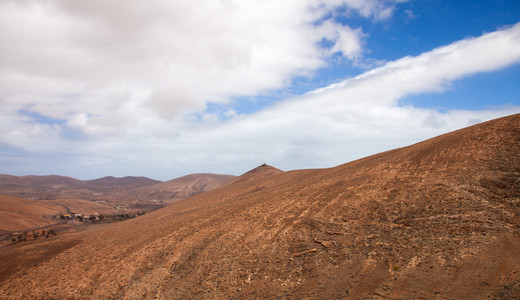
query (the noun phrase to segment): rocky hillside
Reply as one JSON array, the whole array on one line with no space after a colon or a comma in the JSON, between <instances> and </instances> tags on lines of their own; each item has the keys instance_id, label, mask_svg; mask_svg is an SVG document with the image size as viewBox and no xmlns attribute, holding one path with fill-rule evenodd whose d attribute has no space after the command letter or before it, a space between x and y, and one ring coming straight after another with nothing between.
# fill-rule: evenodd
<instances>
[{"instance_id":1,"label":"rocky hillside","mask_svg":"<svg viewBox=\"0 0 520 300\"><path fill-rule=\"evenodd\" d=\"M0 249L0 260L10 261L20 253L31 253L9 268L0 269L0 298L160 298L164 299L207 298L219 299L240 298L348 298L357 299L448 298L471 299L504 298L519 299L520 293L520 114L470 127L407 147L386 152L329 169L276 172L265 166L220 188L175 203L158 211L94 231L55 238L31 244L15 245Z\"/></svg>"}]
</instances>

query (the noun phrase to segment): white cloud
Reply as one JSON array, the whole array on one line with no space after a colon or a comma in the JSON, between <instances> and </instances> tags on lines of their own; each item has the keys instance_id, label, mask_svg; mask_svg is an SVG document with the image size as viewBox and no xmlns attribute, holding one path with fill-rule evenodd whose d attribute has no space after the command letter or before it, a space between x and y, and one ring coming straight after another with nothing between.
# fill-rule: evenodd
<instances>
[{"instance_id":1,"label":"white cloud","mask_svg":"<svg viewBox=\"0 0 520 300\"><path fill-rule=\"evenodd\" d=\"M345 6L362 16L377 20L390 17L395 1L299 1L219 1L176 2L155 0L146 4L124 1L54 1L5 1L0 3L0 124L0 145L41 153L60 153L58 159L79 164L77 172L71 175L82 177L105 175L146 175L165 179L192 172L220 172L239 173L263 161L285 169L332 166L373 153L404 145L473 123L520 111L516 106L483 111L452 111L442 113L435 110L399 106L399 100L408 95L429 92L441 92L454 80L480 72L494 71L520 61L520 25L442 47L415 57L404 57L358 76L308 94L283 101L256 113L245 115L231 109L224 113L225 121L210 113L199 116L209 102L226 103L230 97L256 95L286 86L294 76L309 74L327 64L327 59L334 51L353 61L363 54L363 32L323 18L335 8ZM47 124L19 111L23 111L62 121L55 124ZM324 38L333 45L328 48L319 47ZM105 174L98 174L101 165Z\"/></svg>"},{"instance_id":2,"label":"white cloud","mask_svg":"<svg viewBox=\"0 0 520 300\"><path fill-rule=\"evenodd\" d=\"M164 119L203 109L207 102L226 102L230 97L255 95L287 86L293 77L308 74L326 65L330 51L320 48L319 43L324 37L336 44L335 49L349 58L360 56L363 52L359 32L344 25L327 22L334 33L330 38L315 23L320 22L338 7L346 6L367 17L373 17L394 4L377 0L365 2L316 0L266 1L215 1L205 0L197 2L154 0L145 4L120 0L115 2L66 0L43 1L26 0L22 1L1 1L0 6L0 101L27 105L33 111L45 116L62 119L73 119L82 114L110 120L113 111L98 102L112 102L112 94L122 90L135 95L125 100L143 110L150 109Z\"/></svg>"},{"instance_id":3,"label":"white cloud","mask_svg":"<svg viewBox=\"0 0 520 300\"><path fill-rule=\"evenodd\" d=\"M410 94L426 92L440 92L454 80L480 72L495 71L520 61L520 23L512 27L499 31L489 33L477 38L469 38L422 54L416 57L405 57L388 63L383 66L367 72L355 78L347 80L313 92L314 93L321 93L326 90L337 93L344 90L355 94L357 101L362 100L380 104L394 104L399 99ZM369 85L376 82L377 88Z\"/></svg>"},{"instance_id":4,"label":"white cloud","mask_svg":"<svg viewBox=\"0 0 520 300\"><path fill-rule=\"evenodd\" d=\"M363 50L362 39L364 35L361 29L353 29L347 26L342 25L334 22L330 20L324 22L319 27L322 34L324 38L335 43L333 45L330 49L331 54L337 53L341 53L345 57L349 59L354 60L361 56Z\"/></svg>"},{"instance_id":5,"label":"white cloud","mask_svg":"<svg viewBox=\"0 0 520 300\"><path fill-rule=\"evenodd\" d=\"M170 163L188 168L196 161L210 168L213 161L222 169L237 173L237 169L250 167L256 163L268 162L285 169L332 166L374 153L416 142L446 132L474 124L477 120L481 121L520 112L520 107L506 107L477 111L452 110L444 113L431 109L399 106L399 100L408 95L429 92L442 92L444 87L455 80L479 72L493 71L520 62L520 24L512 28L457 42L422 54L416 57L405 57L359 76L300 97L286 100L253 115L236 117L230 121L189 129L168 146L164 153L176 153L180 160L174 160Z\"/></svg>"}]
</instances>

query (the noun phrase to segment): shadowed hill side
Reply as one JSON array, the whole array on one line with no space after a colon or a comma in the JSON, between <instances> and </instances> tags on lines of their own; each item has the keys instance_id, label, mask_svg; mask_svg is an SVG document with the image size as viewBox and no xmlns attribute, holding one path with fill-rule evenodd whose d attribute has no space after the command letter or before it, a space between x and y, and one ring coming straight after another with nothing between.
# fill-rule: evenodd
<instances>
[{"instance_id":1,"label":"shadowed hill side","mask_svg":"<svg viewBox=\"0 0 520 300\"><path fill-rule=\"evenodd\" d=\"M458 298L471 299L520 298L520 115L515 115L470 127L407 147L382 153L329 169L290 171L248 180L248 173L223 187L179 201L165 208L128 221L74 236L77 245L58 255L49 255L36 265L22 266L0 283L0 298L28 298L84 297L105 298L260 298L394 298ZM24 249L16 245L1 249L2 258L6 259ZM57 245L64 245L65 236L55 238Z\"/></svg>"}]
</instances>

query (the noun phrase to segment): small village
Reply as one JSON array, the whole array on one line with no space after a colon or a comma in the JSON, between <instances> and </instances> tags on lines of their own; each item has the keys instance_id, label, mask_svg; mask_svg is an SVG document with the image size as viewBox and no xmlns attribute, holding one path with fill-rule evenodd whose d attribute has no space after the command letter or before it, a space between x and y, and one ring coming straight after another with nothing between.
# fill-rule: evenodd
<instances>
[{"instance_id":1,"label":"small village","mask_svg":"<svg viewBox=\"0 0 520 300\"><path fill-rule=\"evenodd\" d=\"M104 219L104 215L95 213L97 214L84 215L80 213L74 213L70 212L72 213L68 213L56 215L55 214L54 218L58 218L62 220L72 220L74 219L80 221L99 221Z\"/></svg>"},{"instance_id":2,"label":"small village","mask_svg":"<svg viewBox=\"0 0 520 300\"><path fill-rule=\"evenodd\" d=\"M74 220L84 222L89 222L98 223L103 221L106 222L111 222L122 221L127 219L131 219L145 214L145 211L137 211L139 212L132 213L110 214L111 215L98 214L98 213L87 215L88 214L74 213L72 212L53 216L53 219L68 220Z\"/></svg>"}]
</instances>

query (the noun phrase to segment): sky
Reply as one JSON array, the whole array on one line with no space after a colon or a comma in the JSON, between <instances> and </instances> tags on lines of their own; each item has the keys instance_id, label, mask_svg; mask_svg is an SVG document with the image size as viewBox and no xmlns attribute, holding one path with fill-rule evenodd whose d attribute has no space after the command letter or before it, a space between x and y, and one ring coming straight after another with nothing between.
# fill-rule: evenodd
<instances>
[{"instance_id":1,"label":"sky","mask_svg":"<svg viewBox=\"0 0 520 300\"><path fill-rule=\"evenodd\" d=\"M458 1L428 0L209 0L191 1L151 0L147 1L59 0L0 0L0 173L15 175L60 175L83 179L92 179L107 176L145 176L160 180L167 180L193 173L241 174L264 163L286 170L331 167L384 151L409 145L444 133L503 116L520 113L520 0L492 0Z\"/></svg>"}]
</instances>

